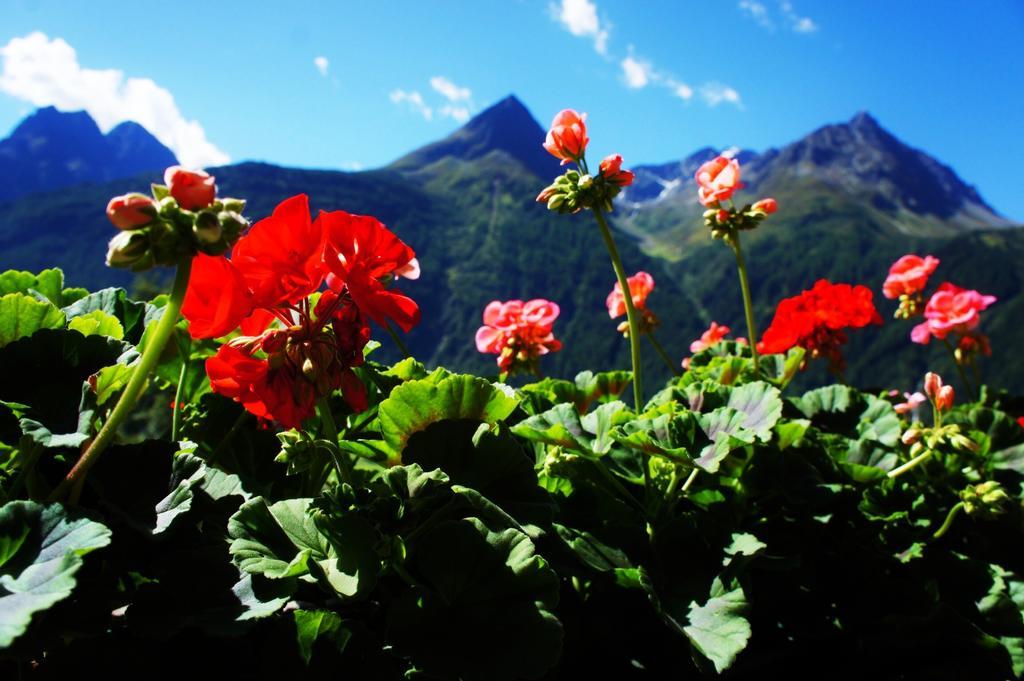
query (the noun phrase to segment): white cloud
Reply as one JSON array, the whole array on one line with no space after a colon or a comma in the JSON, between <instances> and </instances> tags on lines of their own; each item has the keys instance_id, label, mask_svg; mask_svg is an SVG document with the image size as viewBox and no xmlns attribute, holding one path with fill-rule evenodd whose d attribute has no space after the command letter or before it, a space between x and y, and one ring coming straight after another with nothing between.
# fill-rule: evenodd
<instances>
[{"instance_id":1,"label":"white cloud","mask_svg":"<svg viewBox=\"0 0 1024 681\"><path fill-rule=\"evenodd\" d=\"M609 35L611 27L607 21L601 21L598 17L596 5L590 0L561 0L559 4L551 6L552 14L571 34L580 37L587 37L594 40L594 49L600 54L606 54Z\"/></svg>"},{"instance_id":2,"label":"white cloud","mask_svg":"<svg viewBox=\"0 0 1024 681\"><path fill-rule=\"evenodd\" d=\"M665 84L672 92L675 96L688 102L693 96L694 92L692 88L688 85L671 78L667 79Z\"/></svg>"},{"instance_id":3,"label":"white cloud","mask_svg":"<svg viewBox=\"0 0 1024 681\"><path fill-rule=\"evenodd\" d=\"M637 60L633 56L629 56L622 60L621 65L623 72L623 76L628 87L634 89L639 89L645 87L651 79L652 73L651 64Z\"/></svg>"},{"instance_id":4,"label":"white cloud","mask_svg":"<svg viewBox=\"0 0 1024 681\"><path fill-rule=\"evenodd\" d=\"M818 26L813 20L808 17L803 17L801 18L797 18L793 24L792 28L795 32L802 33L810 33L818 30Z\"/></svg>"},{"instance_id":5,"label":"white cloud","mask_svg":"<svg viewBox=\"0 0 1024 681\"><path fill-rule=\"evenodd\" d=\"M313 61L314 65L319 72L323 76L327 76L329 68L329 61L326 57L322 56L316 56Z\"/></svg>"},{"instance_id":6,"label":"white cloud","mask_svg":"<svg viewBox=\"0 0 1024 681\"><path fill-rule=\"evenodd\" d=\"M742 11L750 16L756 23L769 30L774 30L774 24L769 16L767 7L762 3L755 0L740 0L739 7Z\"/></svg>"},{"instance_id":7,"label":"white cloud","mask_svg":"<svg viewBox=\"0 0 1024 681\"><path fill-rule=\"evenodd\" d=\"M26 36L12 39L0 49L3 67L0 77L0 91L37 106L51 105L62 110L86 110L104 132L127 119L139 123L152 133L160 142L172 149L182 164L191 167L221 165L230 162L229 156L207 140L203 127L196 120L186 120L178 108L171 93L148 78L126 78L124 72L116 69L88 69L80 66L74 49L61 38L52 39L39 31Z\"/></svg>"},{"instance_id":8,"label":"white cloud","mask_svg":"<svg viewBox=\"0 0 1024 681\"><path fill-rule=\"evenodd\" d=\"M441 116L449 117L461 123L466 122L470 116L470 111L466 106L447 105L443 105L438 111Z\"/></svg>"},{"instance_id":9,"label":"white cloud","mask_svg":"<svg viewBox=\"0 0 1024 681\"><path fill-rule=\"evenodd\" d=\"M397 104L406 103L415 111L422 115L425 120L432 120L433 116L433 109L426 104L420 92L416 91L408 91L397 89L390 93L389 97L392 102Z\"/></svg>"},{"instance_id":10,"label":"white cloud","mask_svg":"<svg viewBox=\"0 0 1024 681\"><path fill-rule=\"evenodd\" d=\"M811 33L817 31L819 27L810 17L798 15L791 0L778 0L778 22L794 32L801 33ZM771 31L775 30L776 22L768 6L757 0L740 0L738 4L740 10L764 28Z\"/></svg>"},{"instance_id":11,"label":"white cloud","mask_svg":"<svg viewBox=\"0 0 1024 681\"><path fill-rule=\"evenodd\" d=\"M729 103L734 105L738 108L742 108L742 102L739 93L732 87L716 82L712 82L701 85L700 92L701 96L709 106L714 107L722 103Z\"/></svg>"},{"instance_id":12,"label":"white cloud","mask_svg":"<svg viewBox=\"0 0 1024 681\"><path fill-rule=\"evenodd\" d=\"M442 76L435 76L430 79L430 84L433 89L451 102L467 101L471 99L472 94L470 89L466 87L461 87L457 85L450 80Z\"/></svg>"},{"instance_id":13,"label":"white cloud","mask_svg":"<svg viewBox=\"0 0 1024 681\"><path fill-rule=\"evenodd\" d=\"M342 163L340 167L342 170L352 172L358 172L364 169L364 165L357 161L348 161Z\"/></svg>"}]
</instances>

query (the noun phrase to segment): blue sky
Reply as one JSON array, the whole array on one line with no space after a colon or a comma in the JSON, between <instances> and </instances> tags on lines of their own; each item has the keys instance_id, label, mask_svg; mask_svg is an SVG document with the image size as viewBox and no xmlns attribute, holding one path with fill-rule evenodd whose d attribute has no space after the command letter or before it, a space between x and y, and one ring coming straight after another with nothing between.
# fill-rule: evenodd
<instances>
[{"instance_id":1,"label":"blue sky","mask_svg":"<svg viewBox=\"0 0 1024 681\"><path fill-rule=\"evenodd\" d=\"M764 148L783 145L826 123L847 120L860 110L870 110L892 133L950 165L1001 213L1024 221L1021 162L1024 157L1024 4L1018 0L988 0L984 2L753 0L686 1L536 0L477 2L345 2L239 3L180 0L174 3L61 2L6 0L0 9L0 135L6 135L36 104L90 110L105 129L125 117L141 120L186 159L200 164L255 159L293 166L354 169L379 166L458 127L464 119L510 93L518 94L544 126L561 107L588 111L593 151L600 156L617 150L632 164L678 159L702 146Z\"/></svg>"}]
</instances>

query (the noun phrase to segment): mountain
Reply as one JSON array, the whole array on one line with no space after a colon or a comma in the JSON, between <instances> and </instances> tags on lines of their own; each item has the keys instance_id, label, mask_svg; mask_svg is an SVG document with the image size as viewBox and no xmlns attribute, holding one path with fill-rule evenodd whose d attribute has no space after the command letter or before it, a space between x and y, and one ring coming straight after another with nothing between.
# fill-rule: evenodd
<instances>
[{"instance_id":1,"label":"mountain","mask_svg":"<svg viewBox=\"0 0 1024 681\"><path fill-rule=\"evenodd\" d=\"M787 218L806 220L822 215L838 201L857 204L854 211L863 214L874 225L909 236L950 237L968 230L1009 227L1014 223L997 214L982 198L976 189L959 178L952 169L919 150L910 147L885 130L870 114L861 111L846 123L825 126L788 146L763 152L733 151L742 168L742 178L747 187L741 196L753 200L766 194L785 201ZM681 258L683 249L704 238L703 207L697 201L693 178L698 166L719 153L707 147L677 163L634 167L638 182L623 193L619 204L630 214L622 226L642 240L646 250L673 259Z\"/></svg>"},{"instance_id":2,"label":"mountain","mask_svg":"<svg viewBox=\"0 0 1024 681\"><path fill-rule=\"evenodd\" d=\"M554 330L566 347L544 359L543 368L549 375L570 376L584 369L602 370L628 367L628 346L605 311L604 300L615 279L596 227L589 215L553 216L533 197L560 169L539 147L545 133L521 102L510 97L478 115L449 137L410 153L385 168L357 173L293 169L249 162L212 170L222 194L248 198L247 213L254 219L268 214L281 199L302 192L309 194L314 211L339 209L376 215L416 250L424 273L420 280L401 285L423 308L423 321L407 339L415 355L429 363L485 373L495 371L494 357L477 354L472 340L485 305L493 299L544 297L558 302L562 311ZM852 333L848 379L863 385L911 388L928 367L953 375L939 345L924 348L909 343L910 324L890 320L893 306L879 295L890 262L907 252L932 253L943 259L935 282L947 279L1000 297L982 323L1001 361L989 375L998 386L1024 382L1024 365L1007 350L1019 342L1018 313L1024 311L1024 230L1011 228L945 166L912 149L859 116L847 124L825 127L780 150L741 153L747 200L770 194L779 200L781 210L757 230L743 235L760 325L765 327L778 300L810 287L817 278L863 283L874 289L886 326ZM674 357L683 358L690 343L714 319L746 335L732 252L711 238L701 222L691 175L699 164L716 153L707 148L675 163L636 168L638 177L611 217L628 271L648 270L658 283L649 303L663 321L657 336ZM101 210L109 197L160 179L155 172L94 186L83 186L0 205L0 269L63 266L70 285L132 285L132 274L103 267L105 244L113 232ZM644 355L650 391L668 374L653 353ZM380 357L398 358L385 338ZM900 182L908 167L924 176ZM801 379L812 383L819 368Z\"/></svg>"},{"instance_id":3,"label":"mountain","mask_svg":"<svg viewBox=\"0 0 1024 681\"><path fill-rule=\"evenodd\" d=\"M141 126L133 122L121 123L104 136L87 112L60 112L52 106L38 110L23 121L8 138L0 141L0 201L9 201L28 194L44 192L89 182L98 183L139 174L148 170L160 170L177 163L174 154Z\"/></svg>"},{"instance_id":4,"label":"mountain","mask_svg":"<svg viewBox=\"0 0 1024 681\"><path fill-rule=\"evenodd\" d=\"M446 138L416 150L392 163L389 167L396 170L412 171L425 169L440 161L455 159L470 162L501 151L539 177L553 177L559 174L559 161L546 152L537 140L543 141L546 132L516 96L509 96L479 114L458 130Z\"/></svg>"}]
</instances>

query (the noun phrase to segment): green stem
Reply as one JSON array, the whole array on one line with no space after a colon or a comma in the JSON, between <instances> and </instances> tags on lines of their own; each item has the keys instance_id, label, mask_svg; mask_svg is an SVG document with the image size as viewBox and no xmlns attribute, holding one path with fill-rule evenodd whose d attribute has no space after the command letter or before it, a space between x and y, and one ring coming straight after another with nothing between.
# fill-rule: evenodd
<instances>
[{"instance_id":1,"label":"green stem","mask_svg":"<svg viewBox=\"0 0 1024 681\"><path fill-rule=\"evenodd\" d=\"M968 378L967 375L962 366L957 360L955 350L947 338L943 338L942 340L950 355L961 379L968 393L972 398L977 399L977 393Z\"/></svg>"},{"instance_id":2,"label":"green stem","mask_svg":"<svg viewBox=\"0 0 1024 681\"><path fill-rule=\"evenodd\" d=\"M317 402L317 412L320 419L322 437L330 443L329 452L339 476L339 480L355 488L351 465L339 450L338 445L338 430L329 406L328 398L324 397Z\"/></svg>"},{"instance_id":3,"label":"green stem","mask_svg":"<svg viewBox=\"0 0 1024 681\"><path fill-rule=\"evenodd\" d=\"M395 345L406 358L410 358L412 356L401 338L386 320L385 320L383 325L385 329L390 336Z\"/></svg>"},{"instance_id":4,"label":"green stem","mask_svg":"<svg viewBox=\"0 0 1024 681\"><path fill-rule=\"evenodd\" d=\"M653 331L646 334L652 345L663 361L668 367L674 376L679 376L679 371L677 367L673 362L661 344L655 337Z\"/></svg>"},{"instance_id":5,"label":"green stem","mask_svg":"<svg viewBox=\"0 0 1024 681\"><path fill-rule=\"evenodd\" d=\"M940 539L951 527L957 515L966 508L963 500L953 506L948 513L941 527L933 534L933 539Z\"/></svg>"},{"instance_id":6,"label":"green stem","mask_svg":"<svg viewBox=\"0 0 1024 681\"><path fill-rule=\"evenodd\" d=\"M637 316L625 271L617 248L607 222L600 208L594 208L593 213L597 221L605 244L611 259L616 276L622 292L626 308L630 334L631 357L633 372L634 406L638 414L641 410L643 403L643 392L642 387L639 345L640 341L639 326Z\"/></svg>"},{"instance_id":7,"label":"green stem","mask_svg":"<svg viewBox=\"0 0 1024 681\"><path fill-rule=\"evenodd\" d=\"M180 423L181 399L188 368L190 363L191 344L190 342L182 358L182 366L180 371L174 399L172 420L171 437L172 441L177 442Z\"/></svg>"},{"instance_id":8,"label":"green stem","mask_svg":"<svg viewBox=\"0 0 1024 681\"><path fill-rule=\"evenodd\" d=\"M929 458L933 455L933 450L929 449L900 466L888 472L887 477L891 479L895 478L918 466L921 463Z\"/></svg>"},{"instance_id":9,"label":"green stem","mask_svg":"<svg viewBox=\"0 0 1024 681\"><path fill-rule=\"evenodd\" d=\"M681 491L684 495L687 492L697 477L701 468L695 467L691 472L681 489Z\"/></svg>"},{"instance_id":10,"label":"green stem","mask_svg":"<svg viewBox=\"0 0 1024 681\"><path fill-rule=\"evenodd\" d=\"M757 349L758 337L746 265L742 252L739 233L726 240L734 251L740 282L750 346L754 367L755 377L760 378L759 358Z\"/></svg>"},{"instance_id":11,"label":"green stem","mask_svg":"<svg viewBox=\"0 0 1024 681\"><path fill-rule=\"evenodd\" d=\"M60 500L71 488L81 491L81 485L76 485L84 476L115 437L118 429L130 414L137 402L151 373L158 363L164 348L174 329L178 320L181 306L186 293L192 266L192 256L186 256L178 265L171 293L161 317L118 402L97 435L67 475L50 496L50 501ZM71 504L77 503L77 494L72 493Z\"/></svg>"},{"instance_id":12,"label":"green stem","mask_svg":"<svg viewBox=\"0 0 1024 681\"><path fill-rule=\"evenodd\" d=\"M633 374L634 407L638 415L641 411L643 406L643 397L640 356L640 341L638 320L627 278L620 255L607 222L600 208L594 207L592 211L599 226L601 234L611 259L616 276L624 298L630 332L629 336ZM644 461L643 471L645 487L645 495L649 493L651 485L650 474L648 462Z\"/></svg>"}]
</instances>

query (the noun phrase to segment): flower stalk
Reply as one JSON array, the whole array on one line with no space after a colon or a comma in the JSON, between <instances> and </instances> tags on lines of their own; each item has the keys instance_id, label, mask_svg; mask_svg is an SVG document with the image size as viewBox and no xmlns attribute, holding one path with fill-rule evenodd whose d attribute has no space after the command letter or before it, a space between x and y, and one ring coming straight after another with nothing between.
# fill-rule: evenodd
<instances>
[{"instance_id":1,"label":"flower stalk","mask_svg":"<svg viewBox=\"0 0 1024 681\"><path fill-rule=\"evenodd\" d=\"M739 234L735 232L727 241L735 256L743 301L750 348L753 360L755 377L760 378L759 356L757 348L758 338L748 277L747 270L741 247Z\"/></svg>"},{"instance_id":2,"label":"flower stalk","mask_svg":"<svg viewBox=\"0 0 1024 681\"><path fill-rule=\"evenodd\" d=\"M599 226L601 234L611 259L618 282L623 292L630 332L629 336L633 374L634 407L638 414L642 410L643 402L640 355L640 335L637 312L634 306L625 270L623 264L606 219L601 209L595 206L592 211ZM645 478L649 476L645 466Z\"/></svg>"},{"instance_id":3,"label":"flower stalk","mask_svg":"<svg viewBox=\"0 0 1024 681\"><path fill-rule=\"evenodd\" d=\"M101 429L60 484L54 489L49 498L50 502L60 500L71 491L68 501L72 504L77 503L85 476L102 453L114 439L118 429L132 411L141 395L150 375L158 363L167 342L174 330L187 289L193 261L192 256L186 256L179 262L170 296L161 318L120 398Z\"/></svg>"}]
</instances>

